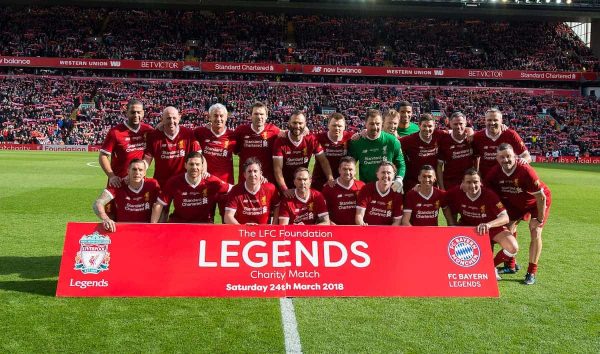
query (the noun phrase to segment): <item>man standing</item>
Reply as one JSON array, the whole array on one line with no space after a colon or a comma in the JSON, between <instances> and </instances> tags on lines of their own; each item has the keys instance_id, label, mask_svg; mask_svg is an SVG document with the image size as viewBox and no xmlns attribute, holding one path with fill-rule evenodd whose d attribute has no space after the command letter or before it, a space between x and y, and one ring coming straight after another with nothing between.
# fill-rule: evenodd
<instances>
[{"instance_id":1,"label":"man standing","mask_svg":"<svg viewBox=\"0 0 600 354\"><path fill-rule=\"evenodd\" d=\"M299 225L330 225L329 216L325 200L320 192L310 188L311 182L310 174L308 169L304 167L299 167L295 172L294 184L296 188L293 191L293 197L286 197L282 200L279 212L279 224L282 225L294 224Z\"/></svg>"},{"instance_id":2,"label":"man standing","mask_svg":"<svg viewBox=\"0 0 600 354\"><path fill-rule=\"evenodd\" d=\"M274 125L266 122L268 114L268 107L259 101L251 106L251 124L241 125L236 128L234 134L238 140L236 151L239 155L239 172L238 183L244 181L243 170L243 164L248 158L253 157L257 158L260 162L262 166L263 175L268 181L275 182L273 170L273 145L280 131L280 129Z\"/></svg>"},{"instance_id":3,"label":"man standing","mask_svg":"<svg viewBox=\"0 0 600 354\"><path fill-rule=\"evenodd\" d=\"M128 177L128 184L123 184L119 187L108 186L97 199L93 205L93 209L96 214L102 221L104 229L115 233L116 229L115 221L120 222L135 222L146 223L150 222L152 206L156 201L159 193L159 186L156 180L151 178L146 178L146 163L140 159L133 159L129 165L127 177ZM110 218L108 214L115 214L114 220ZM114 207L114 210L106 210L110 207ZM114 200L114 204L110 202Z\"/></svg>"},{"instance_id":4,"label":"man standing","mask_svg":"<svg viewBox=\"0 0 600 354\"><path fill-rule=\"evenodd\" d=\"M406 194L402 221L402 225L409 226L438 226L438 216L440 208L445 209L447 205L445 197L445 192L435 187L436 177L434 168L430 165L425 165L421 167L418 179L418 186L414 189L409 190Z\"/></svg>"},{"instance_id":5,"label":"man standing","mask_svg":"<svg viewBox=\"0 0 600 354\"><path fill-rule=\"evenodd\" d=\"M444 211L449 226L459 225L466 226L475 226L478 233L482 235L487 233L492 241L498 243L503 248L497 254L494 259L494 267L506 261L515 256L518 251L518 245L515 238L506 226L509 222L509 218L507 212L499 198L492 190L482 186L481 179L476 169L472 168L464 172L463 179L460 188L455 188L448 192L446 198L448 202L448 207ZM501 279L497 272L495 268L497 279ZM460 219L456 220L458 215L460 215Z\"/></svg>"},{"instance_id":6,"label":"man standing","mask_svg":"<svg viewBox=\"0 0 600 354\"><path fill-rule=\"evenodd\" d=\"M126 112L127 120L110 129L102 145L99 155L99 165L107 176L109 180L108 185L112 187L120 187L123 178L127 176L128 172L128 166L133 159L142 159L146 145L146 135L154 130L151 126L142 122L144 115L144 111L143 102L132 98L127 104Z\"/></svg>"},{"instance_id":7,"label":"man standing","mask_svg":"<svg viewBox=\"0 0 600 354\"><path fill-rule=\"evenodd\" d=\"M400 143L397 138L390 134L382 131L382 118L381 113L377 110L370 110L367 112L366 125L366 136L350 142L349 154L359 162L359 179L365 183L377 181L377 171L382 161L389 161L397 168L397 176L393 183L393 191L402 191L402 182L405 172L405 163L400 147Z\"/></svg>"},{"instance_id":8,"label":"man standing","mask_svg":"<svg viewBox=\"0 0 600 354\"><path fill-rule=\"evenodd\" d=\"M180 116L179 112L176 108L169 106L164 109L161 117L162 127L163 131L156 130L148 136L147 146L144 155L144 159L149 165L154 158L155 164L154 178L158 181L161 186L165 186L170 177L181 174L186 171L185 166L186 157L192 152L197 152L201 150L192 130L179 125L180 121Z\"/></svg>"},{"instance_id":9,"label":"man standing","mask_svg":"<svg viewBox=\"0 0 600 354\"><path fill-rule=\"evenodd\" d=\"M406 173L404 180L405 190L410 190L416 185L420 169L424 165L436 166L438 159L438 142L442 136L447 134L440 130L436 129L436 120L430 113L423 113L419 120L419 133L403 137L400 140L406 163Z\"/></svg>"},{"instance_id":10,"label":"man standing","mask_svg":"<svg viewBox=\"0 0 600 354\"><path fill-rule=\"evenodd\" d=\"M234 184L233 156L236 146L237 141L233 131L227 128L226 124L228 116L227 107L217 102L208 109L210 127L199 127L195 129L194 134L196 139L200 145L207 164L207 172L230 184Z\"/></svg>"},{"instance_id":11,"label":"man standing","mask_svg":"<svg viewBox=\"0 0 600 354\"><path fill-rule=\"evenodd\" d=\"M273 210L273 221L276 223L278 219L279 195L275 186L271 183L260 183L263 178L260 162L255 158L250 158L244 164L244 171L245 181L235 185L227 195L227 202L225 208L224 219L224 223L229 224L244 224L248 225L267 224L269 220L269 215Z\"/></svg>"},{"instance_id":12,"label":"man standing","mask_svg":"<svg viewBox=\"0 0 600 354\"><path fill-rule=\"evenodd\" d=\"M485 179L485 184L495 191L503 201L507 209L510 222L508 228L515 232L518 224L527 214L531 215L529 229L531 238L529 250L529 264L524 284L531 285L536 282L537 266L542 251L542 230L548 218L551 202L551 193L548 187L541 181L533 168L529 165L519 161L511 145L502 143L498 148L497 155L497 160L499 164L492 168ZM513 258L508 266L501 270L502 273L515 273L517 269Z\"/></svg>"},{"instance_id":13,"label":"man standing","mask_svg":"<svg viewBox=\"0 0 600 354\"><path fill-rule=\"evenodd\" d=\"M321 146L314 135L304 135L304 131L306 127L306 119L305 114L299 111L295 111L290 117L288 124L288 131L286 137L278 137L275 141L273 153L273 164L275 177L275 181L281 191L288 197L293 196L292 192L285 192L290 188L294 186L294 173L298 167L303 167L308 168L311 156L314 155L323 170L328 182L334 180L331 168Z\"/></svg>"},{"instance_id":14,"label":"man standing","mask_svg":"<svg viewBox=\"0 0 600 354\"><path fill-rule=\"evenodd\" d=\"M464 171L474 167L475 159L473 154L473 150L469 141L467 131L467 122L463 112L456 112L451 115L450 122L451 130L450 134L445 134L440 137L439 145L437 169L438 183L441 189L449 190L453 187L459 186L463 178Z\"/></svg>"},{"instance_id":15,"label":"man standing","mask_svg":"<svg viewBox=\"0 0 600 354\"><path fill-rule=\"evenodd\" d=\"M329 163L334 179L339 176L338 167L342 158L348 155L348 144L353 134L345 129L346 125L345 118L342 114L336 112L330 116L328 124L328 131L316 135L317 140L320 144ZM315 164L312 178L313 184L312 189L322 190L327 182L326 176L320 164Z\"/></svg>"},{"instance_id":16,"label":"man standing","mask_svg":"<svg viewBox=\"0 0 600 354\"><path fill-rule=\"evenodd\" d=\"M169 217L169 222L174 223L214 223L214 206L219 195L226 193L231 189L231 185L209 174L205 176L204 171L204 160L202 154L198 152L192 152L187 155L185 164L186 172L171 178L162 189L157 201L153 206L151 220L152 223L165 222L165 211L168 211L171 203L174 203L174 211Z\"/></svg>"},{"instance_id":17,"label":"man standing","mask_svg":"<svg viewBox=\"0 0 600 354\"><path fill-rule=\"evenodd\" d=\"M396 171L395 165L388 161L381 162L377 171L378 180L367 184L359 191L355 217L355 225L400 225L403 213L402 194L392 192L391 188L395 177Z\"/></svg>"},{"instance_id":18,"label":"man standing","mask_svg":"<svg viewBox=\"0 0 600 354\"><path fill-rule=\"evenodd\" d=\"M399 104L399 108L398 110L400 118L397 131L399 137L403 137L409 135L419 132L419 126L411 121L413 113L412 105L407 101L401 101Z\"/></svg>"},{"instance_id":19,"label":"man standing","mask_svg":"<svg viewBox=\"0 0 600 354\"><path fill-rule=\"evenodd\" d=\"M350 156L346 156L341 158L338 169L339 175L334 186L324 185L322 192L330 212L331 225L355 225L355 217L358 193L365 186L364 182L355 179L356 169L356 160Z\"/></svg>"},{"instance_id":20,"label":"man standing","mask_svg":"<svg viewBox=\"0 0 600 354\"><path fill-rule=\"evenodd\" d=\"M474 154L476 157L476 164L481 176L486 176L490 169L497 164L496 155L497 147L503 143L507 143L513 146L515 153L517 153L522 162L531 163L531 157L524 143L518 133L511 129L502 130L502 113L496 108L490 108L485 115L485 129L474 134L472 144Z\"/></svg>"}]
</instances>

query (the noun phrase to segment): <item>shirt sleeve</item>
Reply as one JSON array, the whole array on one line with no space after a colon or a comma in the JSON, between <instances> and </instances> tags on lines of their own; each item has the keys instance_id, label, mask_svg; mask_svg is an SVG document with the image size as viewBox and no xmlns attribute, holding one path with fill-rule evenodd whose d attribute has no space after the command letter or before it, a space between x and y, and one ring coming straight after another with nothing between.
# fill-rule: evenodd
<instances>
[{"instance_id":1,"label":"shirt sleeve","mask_svg":"<svg viewBox=\"0 0 600 354\"><path fill-rule=\"evenodd\" d=\"M392 193L394 194L393 207L393 218L399 218L403 216L403 195L399 193Z\"/></svg>"},{"instance_id":2,"label":"shirt sleeve","mask_svg":"<svg viewBox=\"0 0 600 354\"><path fill-rule=\"evenodd\" d=\"M394 152L393 162L395 166L396 164L397 170L397 176L399 176L404 177L405 175L406 170L406 166L403 152L402 151L400 141L394 137L393 141L392 139Z\"/></svg>"},{"instance_id":3,"label":"shirt sleeve","mask_svg":"<svg viewBox=\"0 0 600 354\"><path fill-rule=\"evenodd\" d=\"M369 194L367 190L367 186L359 191L357 199L357 208L359 208L366 209L369 199Z\"/></svg>"},{"instance_id":4,"label":"shirt sleeve","mask_svg":"<svg viewBox=\"0 0 600 354\"><path fill-rule=\"evenodd\" d=\"M326 215L328 215L328 210L326 204L326 202L322 194L318 192L315 192L314 201L315 199L315 208L316 214L320 217Z\"/></svg>"},{"instance_id":5,"label":"shirt sleeve","mask_svg":"<svg viewBox=\"0 0 600 354\"><path fill-rule=\"evenodd\" d=\"M273 150L273 155L272 155L275 159L275 157L279 158L283 158L282 142L283 140L279 138L277 138L274 143Z\"/></svg>"},{"instance_id":6,"label":"shirt sleeve","mask_svg":"<svg viewBox=\"0 0 600 354\"><path fill-rule=\"evenodd\" d=\"M101 147L100 151L105 154L108 155L112 154L112 152L114 148L116 142L115 131L114 129L111 129L107 135Z\"/></svg>"}]
</instances>

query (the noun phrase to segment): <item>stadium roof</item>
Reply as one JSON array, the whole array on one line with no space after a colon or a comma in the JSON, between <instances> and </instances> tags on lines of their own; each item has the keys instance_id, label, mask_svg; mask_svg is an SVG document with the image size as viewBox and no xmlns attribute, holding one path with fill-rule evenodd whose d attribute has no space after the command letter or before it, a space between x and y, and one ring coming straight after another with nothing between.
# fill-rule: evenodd
<instances>
[{"instance_id":1,"label":"stadium roof","mask_svg":"<svg viewBox=\"0 0 600 354\"><path fill-rule=\"evenodd\" d=\"M145 8L150 7L203 9L255 9L263 11L276 11L334 13L338 14L342 12L348 14L357 13L361 14L411 16L420 17L442 15L446 17L491 17L498 18L509 17L514 20L529 20L533 17L543 19L554 19L564 21L571 21L588 22L592 19L600 19L600 0L430 0L426 1L406 0L245 0L79 0L75 1L71 0L50 1L46 0L0 0L0 4L27 5L60 5Z\"/></svg>"}]
</instances>

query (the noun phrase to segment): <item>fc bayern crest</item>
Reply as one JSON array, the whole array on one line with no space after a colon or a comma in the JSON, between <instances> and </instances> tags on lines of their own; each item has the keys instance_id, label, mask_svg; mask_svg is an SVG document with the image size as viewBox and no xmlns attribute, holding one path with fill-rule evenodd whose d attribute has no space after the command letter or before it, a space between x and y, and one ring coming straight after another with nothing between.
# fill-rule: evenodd
<instances>
[{"instance_id":1,"label":"fc bayern crest","mask_svg":"<svg viewBox=\"0 0 600 354\"><path fill-rule=\"evenodd\" d=\"M110 257L110 253L108 251L108 247L111 242L110 238L108 236L102 235L95 231L93 234L84 236L79 240L80 249L75 258L75 269L78 270L85 274L96 274L108 270Z\"/></svg>"},{"instance_id":2,"label":"fc bayern crest","mask_svg":"<svg viewBox=\"0 0 600 354\"><path fill-rule=\"evenodd\" d=\"M453 262L459 266L467 268L473 266L478 263L480 256L480 247L474 240L469 237L465 236L456 236L449 241L448 248L448 253L449 257Z\"/></svg>"}]
</instances>

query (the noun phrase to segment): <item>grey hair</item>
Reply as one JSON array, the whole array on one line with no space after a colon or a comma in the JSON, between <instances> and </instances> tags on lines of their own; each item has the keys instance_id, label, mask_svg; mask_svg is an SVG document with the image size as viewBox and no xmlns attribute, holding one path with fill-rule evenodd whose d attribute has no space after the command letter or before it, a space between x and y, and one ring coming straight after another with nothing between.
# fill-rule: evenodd
<instances>
[{"instance_id":1,"label":"grey hair","mask_svg":"<svg viewBox=\"0 0 600 354\"><path fill-rule=\"evenodd\" d=\"M222 104L221 103L218 103L211 105L208 110L209 116L213 114L213 112L217 111L218 110L222 110L226 113L228 112L226 107Z\"/></svg>"}]
</instances>

